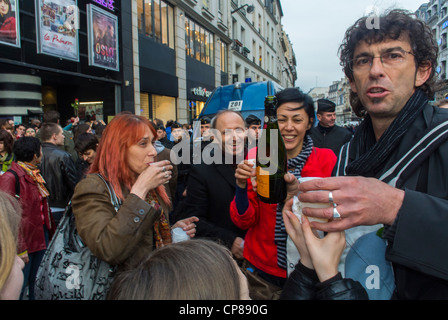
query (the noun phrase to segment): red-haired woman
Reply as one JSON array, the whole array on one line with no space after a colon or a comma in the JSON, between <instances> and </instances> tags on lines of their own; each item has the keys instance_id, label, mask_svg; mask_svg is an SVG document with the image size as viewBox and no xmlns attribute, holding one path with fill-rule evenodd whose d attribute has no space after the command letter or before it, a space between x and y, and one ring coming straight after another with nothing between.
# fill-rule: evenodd
<instances>
[{"instance_id":1,"label":"red-haired woman","mask_svg":"<svg viewBox=\"0 0 448 320\"><path fill-rule=\"evenodd\" d=\"M78 233L95 256L113 265L118 265L120 269L127 267L131 267L147 256L155 249L171 242L171 232L168 220L169 206L170 202L163 185L171 179L171 172L173 168L169 161L155 162L157 152L153 145L157 136L155 131L148 119L128 113L120 113L107 125L97 150L97 154L86 178L79 182L75 190L72 200L72 205ZM192 238L196 231L194 223L199 220L195 216L178 222L173 227L182 227ZM116 212L111 202L108 190L98 173L112 186L121 203L120 209Z\"/></svg>"}]
</instances>

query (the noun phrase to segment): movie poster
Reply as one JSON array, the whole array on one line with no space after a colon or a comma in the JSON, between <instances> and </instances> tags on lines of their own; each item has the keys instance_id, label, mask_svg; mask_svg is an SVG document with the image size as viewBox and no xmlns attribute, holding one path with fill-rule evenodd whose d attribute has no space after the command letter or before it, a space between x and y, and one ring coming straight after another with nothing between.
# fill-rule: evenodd
<instances>
[{"instance_id":1,"label":"movie poster","mask_svg":"<svg viewBox=\"0 0 448 320\"><path fill-rule=\"evenodd\" d=\"M89 47L89 65L112 70L119 71L119 62L118 39L117 33L118 29L118 17L91 4L87 4L88 29Z\"/></svg>"},{"instance_id":2,"label":"movie poster","mask_svg":"<svg viewBox=\"0 0 448 320\"><path fill-rule=\"evenodd\" d=\"M78 35L79 14L76 0L36 0L36 22L37 52L75 61L79 61Z\"/></svg>"},{"instance_id":3,"label":"movie poster","mask_svg":"<svg viewBox=\"0 0 448 320\"><path fill-rule=\"evenodd\" d=\"M18 0L0 0L0 44L3 44L16 47L20 47L19 9L19 5Z\"/></svg>"}]
</instances>

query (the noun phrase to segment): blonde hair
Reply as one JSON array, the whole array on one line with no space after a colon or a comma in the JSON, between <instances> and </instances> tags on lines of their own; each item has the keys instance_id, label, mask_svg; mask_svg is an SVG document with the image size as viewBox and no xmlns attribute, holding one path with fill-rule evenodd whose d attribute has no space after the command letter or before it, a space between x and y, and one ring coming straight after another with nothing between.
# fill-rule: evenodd
<instances>
[{"instance_id":1,"label":"blonde hair","mask_svg":"<svg viewBox=\"0 0 448 320\"><path fill-rule=\"evenodd\" d=\"M144 261L136 267L122 273L116 277L109 293L109 299L116 300L240 300L240 279L237 267L228 249L212 241L197 239L171 244L155 251Z\"/></svg>"},{"instance_id":2,"label":"blonde hair","mask_svg":"<svg viewBox=\"0 0 448 320\"><path fill-rule=\"evenodd\" d=\"M0 191L0 291L4 285L9 276L12 269L17 251L18 235L22 211L20 204L15 198L4 192Z\"/></svg>"}]
</instances>

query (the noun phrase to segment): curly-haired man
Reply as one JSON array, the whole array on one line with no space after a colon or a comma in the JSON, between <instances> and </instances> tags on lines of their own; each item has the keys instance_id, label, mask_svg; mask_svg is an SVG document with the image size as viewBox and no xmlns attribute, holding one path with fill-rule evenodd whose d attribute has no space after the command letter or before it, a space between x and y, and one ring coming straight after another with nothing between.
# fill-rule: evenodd
<instances>
[{"instance_id":1,"label":"curly-haired man","mask_svg":"<svg viewBox=\"0 0 448 320\"><path fill-rule=\"evenodd\" d=\"M402 299L448 299L448 293L448 213L448 140L448 111L429 105L428 101L433 99L438 50L430 29L410 13L396 9L379 16L379 28L370 28L366 17L360 19L348 29L340 49L341 64L351 84L351 103L355 112L364 119L351 142L342 148L334 174L339 177L316 180L300 184L300 200L304 202L332 202L333 207L325 209L303 209L306 215L331 219L327 224L311 223L314 227L327 232L346 230L347 249L371 226L370 231L385 227L383 236L387 241L386 260L392 263L395 281L395 290L391 298ZM316 192L307 191L324 190Z\"/></svg>"}]
</instances>

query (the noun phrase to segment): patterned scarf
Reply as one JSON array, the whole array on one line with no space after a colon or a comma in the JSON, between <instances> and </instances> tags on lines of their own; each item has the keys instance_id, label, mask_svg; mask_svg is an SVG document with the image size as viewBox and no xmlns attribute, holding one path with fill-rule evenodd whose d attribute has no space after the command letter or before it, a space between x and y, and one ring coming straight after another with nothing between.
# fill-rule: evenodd
<instances>
[{"instance_id":1,"label":"patterned scarf","mask_svg":"<svg viewBox=\"0 0 448 320\"><path fill-rule=\"evenodd\" d=\"M162 207L159 203L156 192L153 190L148 193L147 202L157 211L161 211L160 217L154 224L154 236L155 244L156 248L160 248L172 242L171 235L171 229L167 218Z\"/></svg>"},{"instance_id":2,"label":"patterned scarf","mask_svg":"<svg viewBox=\"0 0 448 320\"><path fill-rule=\"evenodd\" d=\"M23 168L26 172L33 180L36 184L41 195L44 198L48 197L50 194L45 186L45 181L41 174L40 175L40 170L34 165L30 163L26 162L17 161L17 164Z\"/></svg>"},{"instance_id":3,"label":"patterned scarf","mask_svg":"<svg viewBox=\"0 0 448 320\"><path fill-rule=\"evenodd\" d=\"M284 203L279 203L277 207L276 217L275 234L275 242L277 246L277 253L278 265L280 268L287 269L287 251L286 247L287 239L287 234L282 214ZM304 139L304 144L301 153L296 157L288 160L288 164L289 172L292 173L298 180L301 176L301 173L306 162L311 154L313 150L313 142L311 137L307 134Z\"/></svg>"}]
</instances>

